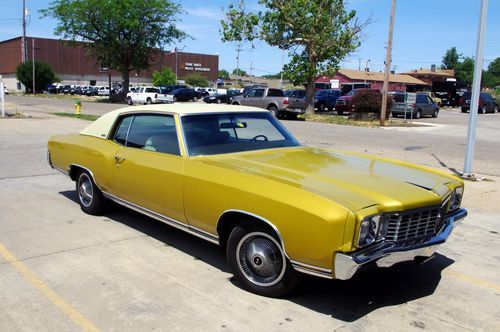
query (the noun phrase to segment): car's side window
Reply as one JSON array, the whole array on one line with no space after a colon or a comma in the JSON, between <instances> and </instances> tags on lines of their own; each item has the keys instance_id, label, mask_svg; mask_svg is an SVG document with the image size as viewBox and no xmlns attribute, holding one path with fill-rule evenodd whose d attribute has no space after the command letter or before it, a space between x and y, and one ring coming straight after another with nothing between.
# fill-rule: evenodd
<instances>
[{"instance_id":1,"label":"car's side window","mask_svg":"<svg viewBox=\"0 0 500 332\"><path fill-rule=\"evenodd\" d=\"M160 152L175 155L180 155L180 153L174 119L172 115L144 114L134 116L127 137L126 147L142 149L149 151Z\"/></svg>"},{"instance_id":2,"label":"car's side window","mask_svg":"<svg viewBox=\"0 0 500 332\"><path fill-rule=\"evenodd\" d=\"M263 89L256 89L255 92L255 97L263 97L264 95L265 90Z\"/></svg>"},{"instance_id":3,"label":"car's side window","mask_svg":"<svg viewBox=\"0 0 500 332\"><path fill-rule=\"evenodd\" d=\"M256 90L251 90L247 93L246 97L254 97L256 92Z\"/></svg>"},{"instance_id":4,"label":"car's side window","mask_svg":"<svg viewBox=\"0 0 500 332\"><path fill-rule=\"evenodd\" d=\"M119 123L116 128L115 132L113 136L113 140L118 143L122 145L126 145L126 142L127 136L133 116L124 116L126 117L122 117Z\"/></svg>"}]
</instances>

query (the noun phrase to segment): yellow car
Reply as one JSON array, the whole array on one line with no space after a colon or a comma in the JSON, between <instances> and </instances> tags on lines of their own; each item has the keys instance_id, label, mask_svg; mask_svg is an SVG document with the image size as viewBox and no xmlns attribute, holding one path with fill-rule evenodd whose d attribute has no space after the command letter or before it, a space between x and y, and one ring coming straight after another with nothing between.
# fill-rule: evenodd
<instances>
[{"instance_id":1,"label":"yellow car","mask_svg":"<svg viewBox=\"0 0 500 332\"><path fill-rule=\"evenodd\" d=\"M361 266L371 264L384 268L401 261L414 260L421 261L432 256L438 245L446 241L457 221L465 217L467 212L460 207L464 183L455 176L422 166L355 153L302 146L269 111L250 107L219 105L170 104L125 108L107 113L78 134L51 137L48 143L48 161L52 167L68 175L75 182L81 209L88 214L102 214L108 199L225 248L229 265L242 286L248 290L265 296L282 296L295 286L299 272L332 279L350 279Z\"/></svg>"}]
</instances>

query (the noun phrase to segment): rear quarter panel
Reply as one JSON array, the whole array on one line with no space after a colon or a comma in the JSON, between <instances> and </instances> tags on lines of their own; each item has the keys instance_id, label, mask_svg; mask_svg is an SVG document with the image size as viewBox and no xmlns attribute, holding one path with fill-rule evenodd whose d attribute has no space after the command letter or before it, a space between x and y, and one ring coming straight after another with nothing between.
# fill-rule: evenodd
<instances>
[{"instance_id":1,"label":"rear quarter panel","mask_svg":"<svg viewBox=\"0 0 500 332\"><path fill-rule=\"evenodd\" d=\"M78 165L88 169L93 173L94 179L98 186L103 190L107 190L112 175L111 170L113 166L113 161L114 155L118 148L117 144L111 141L101 138L77 134L63 135L53 136L49 139L48 146L48 150L50 154L50 161L53 166L63 171L68 172L70 165Z\"/></svg>"}]
</instances>

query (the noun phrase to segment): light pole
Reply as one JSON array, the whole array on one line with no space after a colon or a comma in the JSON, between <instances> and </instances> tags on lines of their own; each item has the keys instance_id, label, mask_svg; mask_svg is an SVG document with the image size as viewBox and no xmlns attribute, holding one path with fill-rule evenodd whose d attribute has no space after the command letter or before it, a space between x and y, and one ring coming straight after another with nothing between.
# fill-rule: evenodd
<instances>
[{"instance_id":1,"label":"light pole","mask_svg":"<svg viewBox=\"0 0 500 332\"><path fill-rule=\"evenodd\" d=\"M464 178L474 178L472 171L472 165L475 143L476 124L479 105L480 90L481 84L481 79L483 64L483 55L484 41L487 17L488 0L481 0L480 18L478 32L475 61L474 74L471 99L469 121L467 141L463 175Z\"/></svg>"},{"instance_id":2,"label":"light pole","mask_svg":"<svg viewBox=\"0 0 500 332\"><path fill-rule=\"evenodd\" d=\"M387 48L386 53L385 66L384 79L382 93L382 101L380 119L380 126L385 126L385 120L387 108L388 89L390 73L392 52L392 46L393 36L394 22L395 12L396 0L392 0L391 5L391 9L389 29Z\"/></svg>"},{"instance_id":3,"label":"light pole","mask_svg":"<svg viewBox=\"0 0 500 332\"><path fill-rule=\"evenodd\" d=\"M175 70L176 80L176 84L178 84L178 53L183 51L184 50L186 46L185 45L181 48L183 49L177 50L179 49L175 48Z\"/></svg>"}]
</instances>

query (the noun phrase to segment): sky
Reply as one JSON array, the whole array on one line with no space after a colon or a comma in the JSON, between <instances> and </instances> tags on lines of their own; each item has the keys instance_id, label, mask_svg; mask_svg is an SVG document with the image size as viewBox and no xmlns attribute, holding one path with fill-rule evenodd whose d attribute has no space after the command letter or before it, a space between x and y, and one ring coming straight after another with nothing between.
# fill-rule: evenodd
<instances>
[{"instance_id":1,"label":"sky","mask_svg":"<svg viewBox=\"0 0 500 332\"><path fill-rule=\"evenodd\" d=\"M433 64L439 65L446 50L454 46L465 56L474 56L478 31L480 0L397 0L394 33L392 64L396 72L405 72L413 69L428 68ZM220 20L224 18L223 8L226 8L230 0L210 0L206 1L184 0L179 2L186 13L180 16L179 27L194 38L176 44L165 46L168 51L176 47L187 52L219 55L219 68L231 71L236 68L236 43L222 43L220 39ZM371 71L383 71L390 13L391 0L349 0L346 8L355 10L360 20L371 19L372 23L364 30L360 47L342 61L341 67L352 69L364 68L367 64ZM243 43L240 58L240 68L255 75L276 74L282 69L282 53L279 49L267 46L264 42L256 42L253 47L247 43ZM484 53L484 68L500 54L500 0L490 0L489 4ZM0 41L21 36L22 0L0 0ZM26 5L30 10L31 15L27 31L28 36L51 38L59 38L52 33L58 21L48 18L41 18L39 10L48 7L50 1L36 0L26 0ZM258 9L257 0L246 0L247 8ZM283 58L285 63L289 57L285 54Z\"/></svg>"}]
</instances>

